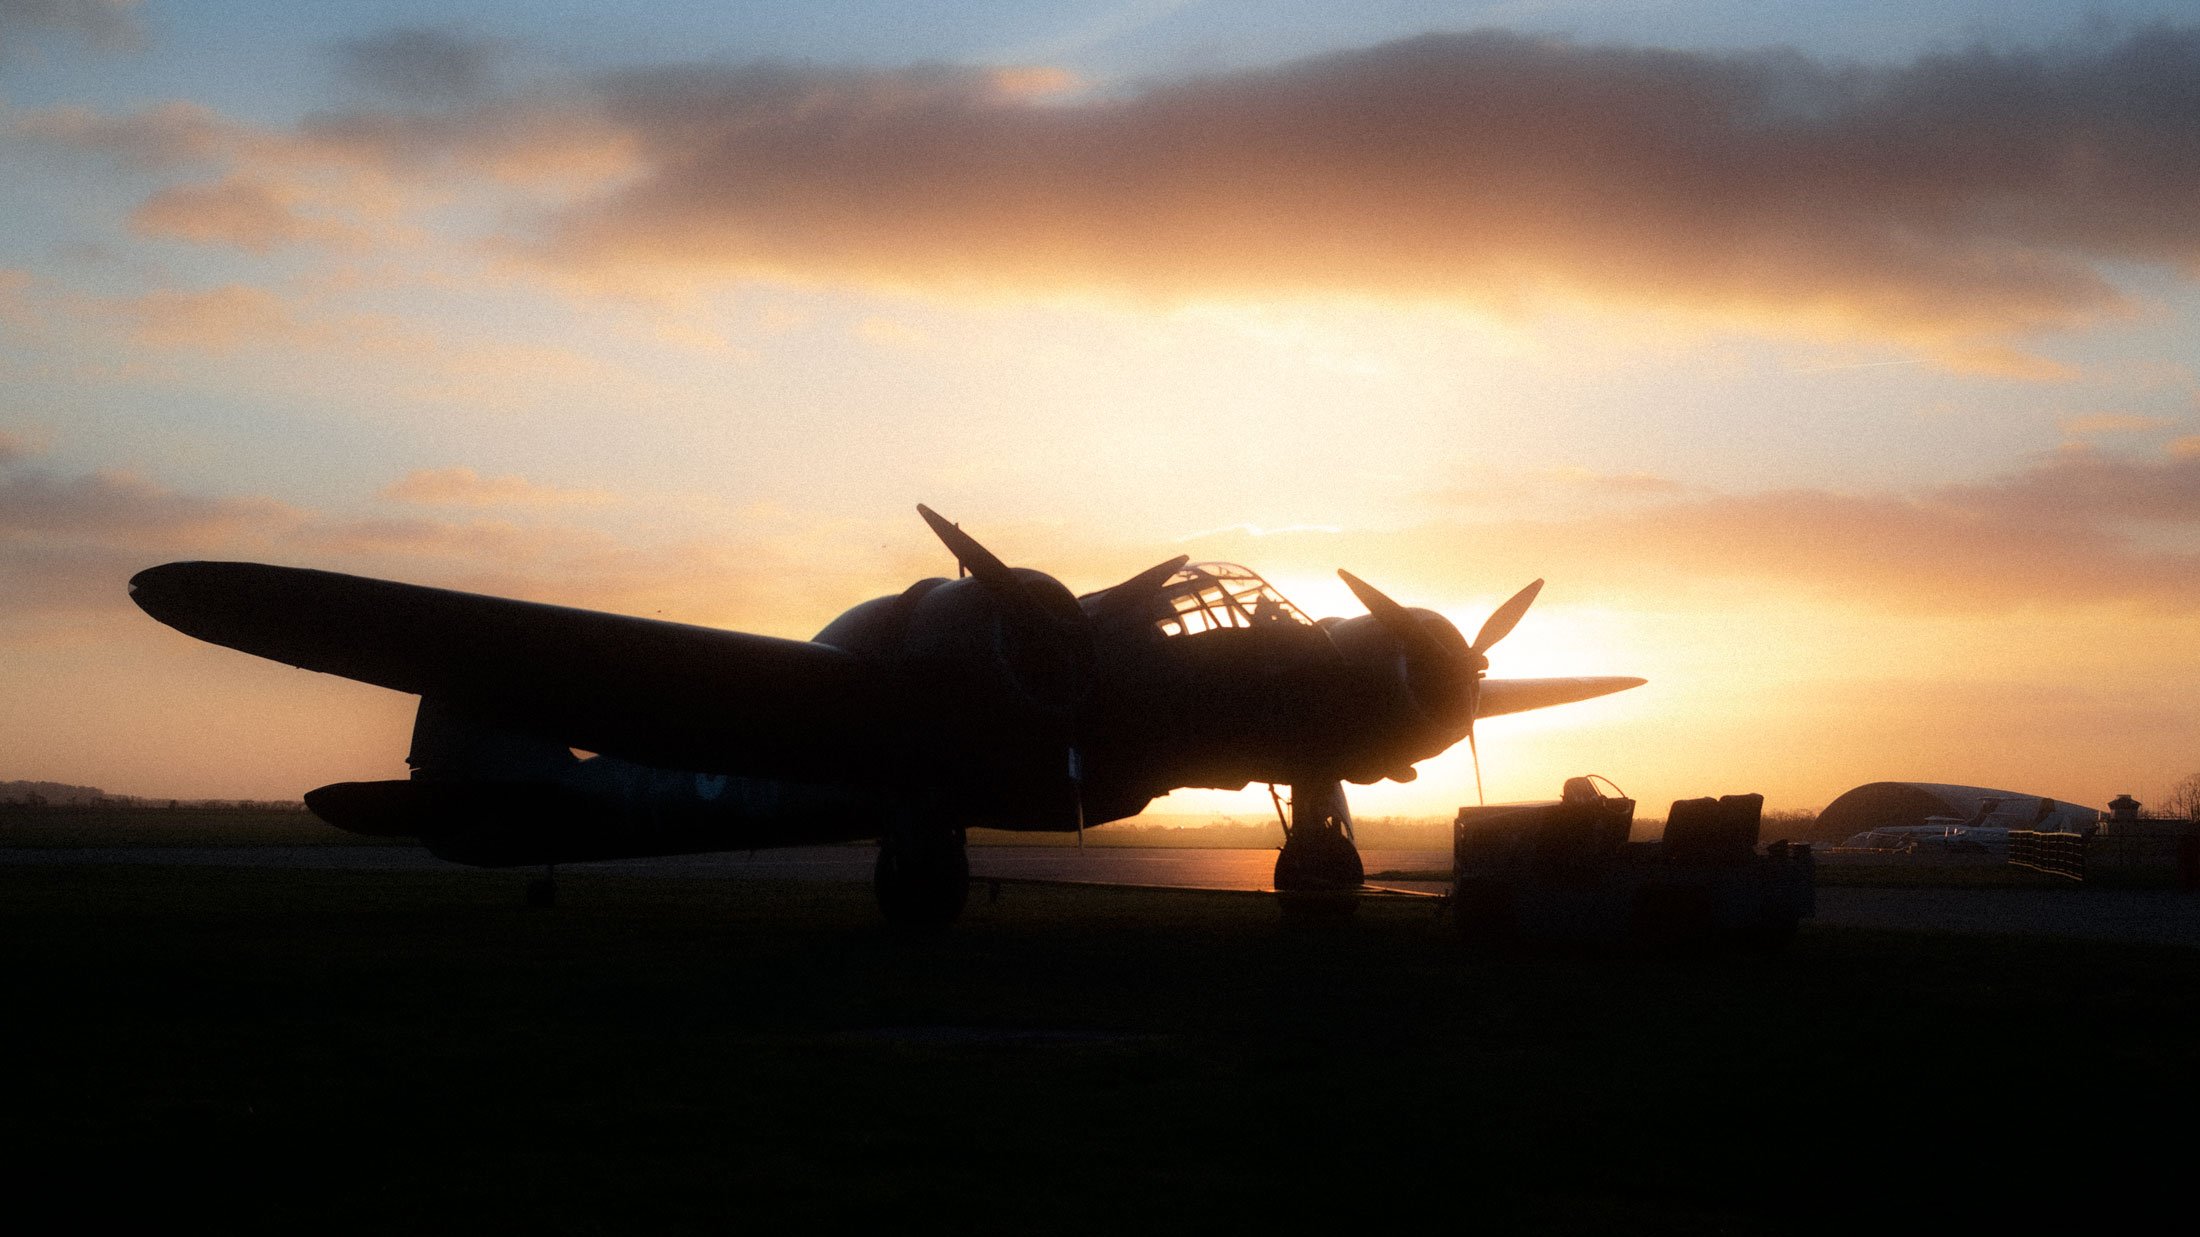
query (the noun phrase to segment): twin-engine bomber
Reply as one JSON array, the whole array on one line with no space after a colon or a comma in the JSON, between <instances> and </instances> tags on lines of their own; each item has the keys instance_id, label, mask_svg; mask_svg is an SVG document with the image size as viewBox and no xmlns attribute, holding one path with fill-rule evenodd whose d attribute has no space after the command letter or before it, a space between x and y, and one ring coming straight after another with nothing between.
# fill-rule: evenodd
<instances>
[{"instance_id":1,"label":"twin-engine bomber","mask_svg":"<svg viewBox=\"0 0 2200 1237\"><path fill-rule=\"evenodd\" d=\"M806 642L296 568L235 562L179 562L147 569L130 580L132 599L151 616L197 639L421 697L405 780L327 785L305 796L315 814L344 830L417 838L435 855L464 864L514 866L877 839L877 901L890 922L925 928L953 922L968 896L967 828L1068 832L1130 816L1174 788L1289 784L1293 818L1275 870L1278 891L1351 893L1364 880L1341 784L1413 779L1415 764L1474 736L1475 719L1593 698L1644 683L1634 676L1490 680L1487 651L1518 623L1543 584L1534 581L1492 613L1471 643L1439 613L1405 606L1340 570L1367 615L1311 620L1251 570L1178 556L1082 597L1041 571L1009 567L959 528L922 505L918 510L967 575L926 579L848 610Z\"/></svg>"}]
</instances>

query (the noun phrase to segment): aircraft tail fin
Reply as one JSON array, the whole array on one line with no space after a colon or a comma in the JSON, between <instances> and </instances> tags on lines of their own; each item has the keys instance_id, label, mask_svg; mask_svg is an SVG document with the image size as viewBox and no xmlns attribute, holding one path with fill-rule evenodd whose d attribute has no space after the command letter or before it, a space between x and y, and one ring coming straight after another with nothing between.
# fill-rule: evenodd
<instances>
[{"instance_id":1,"label":"aircraft tail fin","mask_svg":"<svg viewBox=\"0 0 2200 1237\"><path fill-rule=\"evenodd\" d=\"M407 761L416 780L553 781L578 761L570 749L559 742L487 723L435 697L422 696L417 714Z\"/></svg>"}]
</instances>

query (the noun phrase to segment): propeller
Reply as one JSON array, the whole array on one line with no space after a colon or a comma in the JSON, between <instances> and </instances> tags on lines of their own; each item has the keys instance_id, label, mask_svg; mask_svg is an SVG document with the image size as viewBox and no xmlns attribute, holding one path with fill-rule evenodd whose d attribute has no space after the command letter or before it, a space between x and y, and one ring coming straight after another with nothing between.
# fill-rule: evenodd
<instances>
[{"instance_id":1,"label":"propeller","mask_svg":"<svg viewBox=\"0 0 2200 1237\"><path fill-rule=\"evenodd\" d=\"M1480 701L1482 681L1489 667L1488 650L1513 630L1539 593L1545 582L1537 578L1498 607L1485 621L1470 645L1449 623L1437 618L1433 624L1342 568L1337 573L1377 621L1399 641L1406 663L1409 689L1440 719L1462 713L1476 778L1478 803L1484 796L1474 724Z\"/></svg>"},{"instance_id":2,"label":"propeller","mask_svg":"<svg viewBox=\"0 0 2200 1237\"><path fill-rule=\"evenodd\" d=\"M1087 598L1092 607L1077 606L1073 616L1069 607L1050 607L1043 603L1027 581L962 529L922 503L916 509L965 571L1007 607L1016 618L1043 630L1052 630L1077 647L1078 659L1088 659L1094 622L1107 621L1137 609L1189 561L1189 555L1179 555L1154 565L1120 583Z\"/></svg>"},{"instance_id":3,"label":"propeller","mask_svg":"<svg viewBox=\"0 0 2200 1237\"><path fill-rule=\"evenodd\" d=\"M1051 625L1060 626L1057 616L1047 610L1029 590L1015 572L974 538L924 504L918 504L917 511L964 569L1005 605L1016 611L1021 618L1037 618Z\"/></svg>"},{"instance_id":4,"label":"propeller","mask_svg":"<svg viewBox=\"0 0 2200 1237\"><path fill-rule=\"evenodd\" d=\"M1066 668L1070 682L1063 708L1068 731L1067 772L1073 791L1076 826L1081 848L1085 815L1083 795L1084 772L1079 709L1092 684L1094 623L1135 607L1172 577L1189 559L1183 554L1154 566L1099 594L1092 612L1075 603L1048 605L1034 580L1018 573L958 526L921 503L916 510L965 571L996 599L1022 640L1032 641L1031 657ZM1047 579L1065 601L1068 593Z\"/></svg>"},{"instance_id":5,"label":"propeller","mask_svg":"<svg viewBox=\"0 0 2200 1237\"><path fill-rule=\"evenodd\" d=\"M1162 587L1190 561L1189 555L1180 554L1145 570L1118 584L1082 598L1081 602L1095 621L1105 623L1123 616L1140 613L1150 594Z\"/></svg>"}]
</instances>

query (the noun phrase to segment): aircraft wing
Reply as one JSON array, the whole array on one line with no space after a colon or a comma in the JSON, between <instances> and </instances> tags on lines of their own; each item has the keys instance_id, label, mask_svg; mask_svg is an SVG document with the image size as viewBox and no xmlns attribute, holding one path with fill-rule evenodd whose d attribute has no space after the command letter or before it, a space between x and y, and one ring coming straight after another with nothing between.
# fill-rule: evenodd
<instances>
[{"instance_id":1,"label":"aircraft wing","mask_svg":"<svg viewBox=\"0 0 2200 1237\"><path fill-rule=\"evenodd\" d=\"M132 599L151 616L196 638L267 658L404 692L434 696L487 720L578 747L662 767L803 780L857 780L895 752L895 736L909 733L908 694L895 691L884 667L833 646L412 585L322 571L234 562L181 562L148 569L130 580Z\"/></svg>"},{"instance_id":2,"label":"aircraft wing","mask_svg":"<svg viewBox=\"0 0 2200 1237\"><path fill-rule=\"evenodd\" d=\"M1646 684L1646 679L1627 676L1596 676L1534 679L1486 680L1481 683L1476 717L1481 718L1547 707L1590 699Z\"/></svg>"}]
</instances>

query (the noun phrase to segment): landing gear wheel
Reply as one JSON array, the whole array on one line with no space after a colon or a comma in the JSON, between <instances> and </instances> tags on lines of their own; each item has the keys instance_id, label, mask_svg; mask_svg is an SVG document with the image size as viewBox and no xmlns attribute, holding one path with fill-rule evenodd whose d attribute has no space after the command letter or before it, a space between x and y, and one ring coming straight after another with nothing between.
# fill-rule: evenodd
<instances>
[{"instance_id":1,"label":"landing gear wheel","mask_svg":"<svg viewBox=\"0 0 2200 1237\"><path fill-rule=\"evenodd\" d=\"M1285 919L1293 921L1326 920L1345 917L1356 911L1365 870L1349 830L1350 818L1341 785L1332 779L1311 776L1293 781L1287 836L1275 865L1274 884Z\"/></svg>"},{"instance_id":2,"label":"landing gear wheel","mask_svg":"<svg viewBox=\"0 0 2200 1237\"><path fill-rule=\"evenodd\" d=\"M1364 882L1364 866L1354 844L1333 826L1306 826L1295 832L1279 853L1275 870L1275 885L1278 890L1317 891L1357 890Z\"/></svg>"},{"instance_id":3,"label":"landing gear wheel","mask_svg":"<svg viewBox=\"0 0 2200 1237\"><path fill-rule=\"evenodd\" d=\"M1273 881L1285 916L1294 920L1326 919L1349 915L1357 909L1359 891L1364 882L1364 866L1355 845L1336 826L1308 824L1296 828L1278 855Z\"/></svg>"},{"instance_id":4,"label":"landing gear wheel","mask_svg":"<svg viewBox=\"0 0 2200 1237\"><path fill-rule=\"evenodd\" d=\"M958 919L968 897L969 871L964 832L961 828L933 827L897 830L881 840L875 871L875 891L878 904L887 922L897 928L918 931L941 931Z\"/></svg>"}]
</instances>

